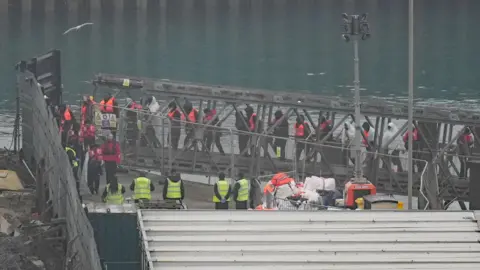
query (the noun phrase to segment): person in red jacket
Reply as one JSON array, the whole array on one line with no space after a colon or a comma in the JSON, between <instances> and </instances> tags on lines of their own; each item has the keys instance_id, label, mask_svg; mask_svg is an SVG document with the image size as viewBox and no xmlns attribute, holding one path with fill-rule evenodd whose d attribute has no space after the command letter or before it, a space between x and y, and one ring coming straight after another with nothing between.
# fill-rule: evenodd
<instances>
[{"instance_id":1,"label":"person in red jacket","mask_svg":"<svg viewBox=\"0 0 480 270\"><path fill-rule=\"evenodd\" d=\"M85 151L86 150L88 150L89 146L95 143L96 128L95 125L93 125L89 119L87 119L81 129L79 133L79 139L81 143L83 143Z\"/></svg>"},{"instance_id":2,"label":"person in red jacket","mask_svg":"<svg viewBox=\"0 0 480 270\"><path fill-rule=\"evenodd\" d=\"M103 144L102 144L101 148L103 156L103 160L105 164L106 179L107 185L113 177L115 177L117 166L121 161L121 152L119 143L115 141L113 135L110 133L107 137L107 141Z\"/></svg>"}]
</instances>

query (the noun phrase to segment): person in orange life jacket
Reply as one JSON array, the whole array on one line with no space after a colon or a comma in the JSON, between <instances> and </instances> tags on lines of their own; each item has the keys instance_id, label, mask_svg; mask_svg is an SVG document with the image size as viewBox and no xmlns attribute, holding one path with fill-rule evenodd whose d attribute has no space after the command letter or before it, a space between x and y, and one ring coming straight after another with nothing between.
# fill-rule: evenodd
<instances>
[{"instance_id":1,"label":"person in orange life jacket","mask_svg":"<svg viewBox=\"0 0 480 270\"><path fill-rule=\"evenodd\" d=\"M311 130L308 124L305 120L303 115L299 115L301 116L297 117L296 122L294 126L295 134L295 139L299 141L296 142L296 156L297 160L299 160L302 153L305 149L305 156L307 156L310 149L310 145L303 143L305 142L299 142L305 140L310 136L311 132Z\"/></svg>"},{"instance_id":2,"label":"person in orange life jacket","mask_svg":"<svg viewBox=\"0 0 480 270\"><path fill-rule=\"evenodd\" d=\"M142 110L142 106L134 101L130 98L126 98L127 105L127 109L125 114L126 118L126 126L127 130L125 136L127 140L129 145L135 145L136 139L137 139L139 130L138 129L138 112Z\"/></svg>"},{"instance_id":3,"label":"person in orange life jacket","mask_svg":"<svg viewBox=\"0 0 480 270\"><path fill-rule=\"evenodd\" d=\"M102 165L103 159L102 150L97 144L93 143L90 146L88 153L89 156L87 176L87 184L92 195L94 194L98 194L99 187L100 177L103 173Z\"/></svg>"},{"instance_id":4,"label":"person in orange life jacket","mask_svg":"<svg viewBox=\"0 0 480 270\"><path fill-rule=\"evenodd\" d=\"M421 150L421 137L419 132L416 126L414 126L413 129L412 136L413 140L412 144L413 148L413 158L416 159L420 159L422 154L418 152ZM414 173L416 171L414 167L417 167L417 171L420 172L423 170L424 165L425 164L421 161L414 160L412 165L413 167L412 169ZM407 130L403 136L403 140L405 149L408 150L408 148L409 132Z\"/></svg>"},{"instance_id":5,"label":"person in orange life jacket","mask_svg":"<svg viewBox=\"0 0 480 270\"><path fill-rule=\"evenodd\" d=\"M107 184L109 183L111 179L115 176L116 172L117 166L121 161L121 152L119 143L115 141L113 135L109 134L107 138L107 141L103 144L102 144L101 148L103 156L103 160L105 164L106 180Z\"/></svg>"},{"instance_id":6,"label":"person in orange life jacket","mask_svg":"<svg viewBox=\"0 0 480 270\"><path fill-rule=\"evenodd\" d=\"M104 98L100 103L99 105L100 111L104 114L115 114L117 119L119 119L119 112L118 104L115 98L111 94L107 94ZM116 128L112 128L114 129L110 129L114 137L116 137ZM118 123L117 126L118 128Z\"/></svg>"},{"instance_id":7,"label":"person in orange life jacket","mask_svg":"<svg viewBox=\"0 0 480 270\"><path fill-rule=\"evenodd\" d=\"M235 127L236 127L238 131L248 131L249 129L246 123L248 123L248 119L245 116L242 111L237 111L235 114L235 119L236 117L235 123ZM238 142L239 152L242 153L246 148L248 144L248 141L250 136L248 134L240 133L238 135ZM249 153L245 153L246 156Z\"/></svg>"},{"instance_id":8,"label":"person in orange life jacket","mask_svg":"<svg viewBox=\"0 0 480 270\"><path fill-rule=\"evenodd\" d=\"M211 146L213 141L215 141L215 144L221 154L223 155L225 154L220 140L221 136L221 131L219 130L215 130L215 129L211 127L207 127L205 131L206 143L206 147L208 152L212 149ZM204 109L204 124L211 122L209 125L214 126L218 126L220 125L218 117L216 114L216 110L215 109L211 110L209 108L205 108L207 109Z\"/></svg>"},{"instance_id":9,"label":"person in orange life jacket","mask_svg":"<svg viewBox=\"0 0 480 270\"><path fill-rule=\"evenodd\" d=\"M115 98L111 94L107 94L104 98L99 104L99 108L102 113L112 113L119 117L119 111L118 104Z\"/></svg>"},{"instance_id":10,"label":"person in orange life jacket","mask_svg":"<svg viewBox=\"0 0 480 270\"><path fill-rule=\"evenodd\" d=\"M261 132L262 128L262 122L260 121L259 120L257 124L257 116L252 107L248 105L247 106L245 110L248 121L247 123L249 126L248 128L250 132L258 133ZM254 145L253 144L254 142L252 141L250 145L250 150L249 148L250 154L253 152ZM249 139L253 139L253 136L249 136ZM248 145L248 140L247 142L247 147ZM257 125L258 123L258 127Z\"/></svg>"},{"instance_id":11,"label":"person in orange life jacket","mask_svg":"<svg viewBox=\"0 0 480 270\"><path fill-rule=\"evenodd\" d=\"M277 137L288 138L289 136L289 129L288 120L286 117L282 120L283 115L284 115L282 111L281 110L277 110L274 115L275 118L271 121L270 126L270 127L275 125L276 123L277 125L273 131L273 135ZM273 142L273 147L277 155L277 157L281 159L281 160L285 160L285 151L287 140L288 139L275 138Z\"/></svg>"},{"instance_id":12,"label":"person in orange life jacket","mask_svg":"<svg viewBox=\"0 0 480 270\"><path fill-rule=\"evenodd\" d=\"M362 135L362 142L368 151L372 150L371 146L375 145L374 144L374 131L373 129L368 122L364 122L362 125L363 135L364 133L365 138ZM365 139L366 137L367 139L366 141Z\"/></svg>"},{"instance_id":13,"label":"person in orange life jacket","mask_svg":"<svg viewBox=\"0 0 480 270\"><path fill-rule=\"evenodd\" d=\"M186 114L186 119L184 115L183 117L186 122L185 125L185 129L186 135L184 141L184 146L188 145L194 136L195 128L196 126L190 123L197 123L198 115L198 110L194 108L193 107L192 103L188 101L186 101L183 107L184 110Z\"/></svg>"},{"instance_id":14,"label":"person in orange life jacket","mask_svg":"<svg viewBox=\"0 0 480 270\"><path fill-rule=\"evenodd\" d=\"M325 116L321 116L320 119L320 124L318 127L318 132L319 138L320 140L324 139L327 134L332 130L332 122L331 120L327 120ZM333 134L331 134L327 140L329 141L333 140Z\"/></svg>"},{"instance_id":15,"label":"person in orange life jacket","mask_svg":"<svg viewBox=\"0 0 480 270\"><path fill-rule=\"evenodd\" d=\"M225 178L225 175L222 171L218 176L219 180L215 183L214 188L214 195L215 209L218 210L228 210L229 208L229 201L231 194L231 187L228 182Z\"/></svg>"},{"instance_id":16,"label":"person in orange life jacket","mask_svg":"<svg viewBox=\"0 0 480 270\"><path fill-rule=\"evenodd\" d=\"M465 127L463 134L457 139L458 151L458 157L461 165L460 168L460 177L465 178L467 177L468 173L467 159L471 154L471 149L474 145L474 137L469 127Z\"/></svg>"},{"instance_id":17,"label":"person in orange life jacket","mask_svg":"<svg viewBox=\"0 0 480 270\"><path fill-rule=\"evenodd\" d=\"M171 146L174 150L178 149L178 145L181 133L181 113L177 107L175 102L171 102L168 106L169 110L168 115L168 117L171 121L171 128L169 136L170 136L169 140L171 140Z\"/></svg>"},{"instance_id":18,"label":"person in orange life jacket","mask_svg":"<svg viewBox=\"0 0 480 270\"><path fill-rule=\"evenodd\" d=\"M418 130L415 126L413 129L413 136L412 134L413 142L413 148L414 150L417 149L416 144L418 144L419 138L420 140ZM409 133L407 130L403 136L403 140L405 149L408 150L408 143L409 137Z\"/></svg>"},{"instance_id":19,"label":"person in orange life jacket","mask_svg":"<svg viewBox=\"0 0 480 270\"><path fill-rule=\"evenodd\" d=\"M60 127L59 125L61 135L62 145L66 145L67 142L68 132L76 121L74 116L72 112L68 106L64 104L63 104L59 106L60 122Z\"/></svg>"},{"instance_id":20,"label":"person in orange life jacket","mask_svg":"<svg viewBox=\"0 0 480 270\"><path fill-rule=\"evenodd\" d=\"M257 117L256 113L254 113L254 109L250 106L247 106L245 110L247 119L248 119L249 131L252 132L258 132L258 128L256 127Z\"/></svg>"}]
</instances>

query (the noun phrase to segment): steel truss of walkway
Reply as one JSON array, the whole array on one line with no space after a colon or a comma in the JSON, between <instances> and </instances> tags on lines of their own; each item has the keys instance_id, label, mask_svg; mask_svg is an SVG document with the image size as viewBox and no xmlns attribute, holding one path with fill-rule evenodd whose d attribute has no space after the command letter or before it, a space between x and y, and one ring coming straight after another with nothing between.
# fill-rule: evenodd
<instances>
[{"instance_id":1,"label":"steel truss of walkway","mask_svg":"<svg viewBox=\"0 0 480 270\"><path fill-rule=\"evenodd\" d=\"M340 143L345 121L354 120L353 100L336 97L329 97L310 94L246 89L224 86L213 86L164 80L105 74L98 74L93 81L95 92L103 88L119 90L129 96L153 96L160 102L160 108L155 113L138 113L142 122L142 132L132 132L138 126L129 124L122 118L120 137L125 155L124 165L159 169L166 172L173 168L180 172L207 175L214 175L221 171L227 172L233 177L240 171L253 177L278 171L295 171L301 176L308 174L334 176L339 185L353 176L353 167L349 159L350 148ZM474 131L476 147L479 141L476 127L480 125L480 112L432 106L414 106L414 121L422 139L422 147L415 154L414 194L419 195L419 207L440 209L442 200L454 199L465 200L468 196L468 178L460 178L460 164L466 157L458 156L453 147L465 128L469 127ZM369 124L376 130L374 141L370 146L371 150L363 153L364 175L375 184L380 192L406 194L407 180L406 155L397 150L402 143L400 138L407 129L407 105L403 103L368 98L362 105L362 113ZM276 109L282 109L285 119L291 120L303 114L313 129L318 130L321 115L331 120L333 128L328 134L315 133L304 142L288 137L286 145L286 159L277 158L273 141L285 139L271 135L277 124L269 125ZM186 135L183 128L178 150L170 148L172 138L169 134L173 123L165 115L169 102L175 102L185 115L182 102L189 100L202 116L204 108L216 109L222 127L212 126L208 123L183 121L182 126L195 127L190 139L185 140ZM256 130L252 132L238 131L234 124L236 113L240 113L245 104L252 106L257 114ZM217 147L210 147L208 152L204 138L207 134L216 135L221 134L221 142L226 154L219 153ZM382 141L387 125L392 120L398 124L398 131L387 141ZM293 158L298 147L303 147L307 158ZM248 139L248 146L241 152L237 146L242 137ZM151 135L152 126L156 136ZM243 118L238 119L248 126ZM132 139L132 134L138 137Z\"/></svg>"}]
</instances>

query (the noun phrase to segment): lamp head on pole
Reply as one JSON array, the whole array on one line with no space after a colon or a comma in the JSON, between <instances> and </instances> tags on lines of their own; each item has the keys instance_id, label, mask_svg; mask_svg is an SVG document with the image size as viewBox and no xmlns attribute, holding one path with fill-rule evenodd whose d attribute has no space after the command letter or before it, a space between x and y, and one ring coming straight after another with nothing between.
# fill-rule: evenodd
<instances>
[{"instance_id":1,"label":"lamp head on pole","mask_svg":"<svg viewBox=\"0 0 480 270\"><path fill-rule=\"evenodd\" d=\"M342 13L343 25L343 29L342 38L347 42L351 40L351 36L355 36L360 35L362 40L370 39L370 33L368 21L367 20L368 16L367 12L361 15L349 15L345 13Z\"/></svg>"}]
</instances>

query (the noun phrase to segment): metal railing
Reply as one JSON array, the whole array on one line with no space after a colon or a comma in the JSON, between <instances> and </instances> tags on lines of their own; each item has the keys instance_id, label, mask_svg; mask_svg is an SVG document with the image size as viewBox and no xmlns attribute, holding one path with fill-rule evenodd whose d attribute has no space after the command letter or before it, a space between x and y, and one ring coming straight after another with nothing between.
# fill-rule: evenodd
<instances>
[{"instance_id":1,"label":"metal railing","mask_svg":"<svg viewBox=\"0 0 480 270\"><path fill-rule=\"evenodd\" d=\"M250 164L244 164L250 177L257 178L262 174L274 173L280 171L292 171L296 179L304 179L305 173L309 174L330 176L340 179L348 179L353 176L352 168L354 164L349 159L350 148L346 145L342 145L339 141L339 134L333 134L332 139L321 143L312 139L313 135L306 140L292 137L287 138L275 136L266 132L266 128L257 132L242 131L232 127L232 121L228 121L220 113L218 117L225 127L213 126L208 123L193 123L186 120L173 121L167 118L165 114L153 114L149 112L142 112L121 107L122 114L127 111L138 113L137 118L141 119L148 115L149 121L140 120L142 126L135 138L128 138L128 128L136 129L138 125L131 125L121 124L122 128L118 130L119 140L124 151L124 163L130 166L145 166L137 163L139 158L148 159L144 151L151 151L150 159L155 159L161 163L150 165L165 173L169 171L185 152L194 140L195 146L190 148L194 156L198 154L202 158L212 159L209 165L201 168L212 171L206 173L213 174L220 171L226 172L231 178L235 178L242 158L241 154L249 154ZM390 189L404 188L401 179L407 179L401 174L408 171L406 157L399 151L394 155L378 151L370 152L363 149L362 159L365 176L375 183L379 177L390 178ZM221 159L223 163L229 161L227 166L216 166L215 162L219 160L219 152L214 142L210 144L210 149L206 149L206 136L214 137L221 133L220 142L225 154ZM415 185L416 193L420 195L419 188L427 167L425 160L415 159L416 170ZM276 155L275 140L285 141L285 156L287 160L278 167L280 158ZM171 131L177 128L178 150L173 149ZM248 142L249 146L242 152L238 144L242 135ZM147 129L153 130L156 135L149 139L150 143L144 141L142 147L142 136L147 137ZM151 145L152 140L157 140L158 148ZM197 160L193 157L192 167L196 167ZM300 157L292 158L297 155L297 149ZM191 171L201 172L198 168ZM188 134L187 130L195 130ZM189 141L184 138L191 136ZM124 117L119 121L125 121ZM203 165L209 162L203 161Z\"/></svg>"}]
</instances>

